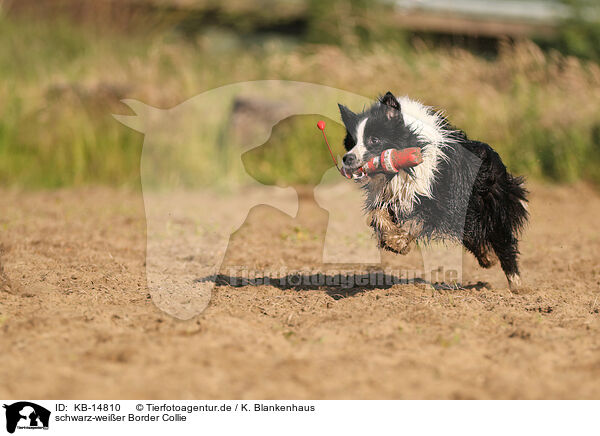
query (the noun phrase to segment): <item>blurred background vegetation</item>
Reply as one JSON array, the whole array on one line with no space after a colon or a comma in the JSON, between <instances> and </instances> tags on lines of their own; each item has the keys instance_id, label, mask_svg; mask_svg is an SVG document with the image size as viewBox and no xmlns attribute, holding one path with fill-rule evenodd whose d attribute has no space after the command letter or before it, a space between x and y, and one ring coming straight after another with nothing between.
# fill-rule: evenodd
<instances>
[{"instance_id":1,"label":"blurred background vegetation","mask_svg":"<svg viewBox=\"0 0 600 436\"><path fill-rule=\"evenodd\" d=\"M111 113L131 114L119 100L131 97L160 108L169 108L204 91L234 82L264 79L295 80L323 84L371 97L390 90L445 110L452 122L476 138L494 145L512 171L538 179L566 182L583 180L600 186L600 6L596 0L531 0L511 1L459 0L447 11L441 1L291 0L286 1L122 0L0 0L0 183L5 186L44 188L91 184L136 186L140 180L139 165L144 136L115 121ZM316 183L331 162L315 124L315 116L290 117L277 125L268 146L243 160L253 176L266 183ZM340 155L343 129L332 126L328 135ZM212 149L208 144L193 144L210 155ZM196 162L199 171L211 162ZM215 125L215 132L226 127Z\"/></svg>"}]
</instances>

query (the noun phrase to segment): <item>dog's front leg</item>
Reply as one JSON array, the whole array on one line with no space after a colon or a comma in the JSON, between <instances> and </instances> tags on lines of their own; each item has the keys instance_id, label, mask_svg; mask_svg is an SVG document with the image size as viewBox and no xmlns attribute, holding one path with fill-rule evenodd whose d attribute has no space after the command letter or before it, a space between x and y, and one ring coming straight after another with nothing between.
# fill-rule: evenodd
<instances>
[{"instance_id":1,"label":"dog's front leg","mask_svg":"<svg viewBox=\"0 0 600 436\"><path fill-rule=\"evenodd\" d=\"M379 242L379 247L398 254L406 254L411 250L413 241L416 237L415 230L415 223L411 221L403 223L395 223L392 217L387 209L378 208L370 212L368 219L369 224L374 230Z\"/></svg>"}]
</instances>

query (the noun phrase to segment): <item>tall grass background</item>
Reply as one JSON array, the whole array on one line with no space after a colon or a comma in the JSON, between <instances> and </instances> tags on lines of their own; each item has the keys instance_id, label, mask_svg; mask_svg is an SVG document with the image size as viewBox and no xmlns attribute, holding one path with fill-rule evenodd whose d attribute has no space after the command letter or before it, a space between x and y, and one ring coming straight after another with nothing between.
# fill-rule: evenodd
<instances>
[{"instance_id":1,"label":"tall grass background","mask_svg":"<svg viewBox=\"0 0 600 436\"><path fill-rule=\"evenodd\" d=\"M0 11L0 184L32 188L98 184L134 186L139 183L143 136L114 120L112 113L131 114L121 98L134 98L159 108L170 108L204 91L234 82L267 79L295 80L326 85L373 97L389 90L444 110L452 122L472 137L489 143L497 150L511 171L537 179L564 182L583 180L600 186L600 66L592 59L582 59L550 49L542 50L532 41L504 42L495 56L481 56L460 48L437 46L396 36L363 43L343 34L330 44L317 39L291 40L275 36L263 36L258 43L241 38L234 32L216 28L192 35L172 26L153 26L151 31L101 26L59 15L44 19L23 15L5 16ZM316 117L304 116L282 121L274 130L267 148L245 158L244 165L253 167L251 174L265 183L314 183L331 163L315 125ZM199 174L210 169L210 159L202 159L215 151L211 141L199 139L188 147L203 150L192 164ZM330 128L329 137L341 154L342 128ZM229 174L210 174L215 178L228 178ZM225 126L214 125L215 133Z\"/></svg>"}]
</instances>

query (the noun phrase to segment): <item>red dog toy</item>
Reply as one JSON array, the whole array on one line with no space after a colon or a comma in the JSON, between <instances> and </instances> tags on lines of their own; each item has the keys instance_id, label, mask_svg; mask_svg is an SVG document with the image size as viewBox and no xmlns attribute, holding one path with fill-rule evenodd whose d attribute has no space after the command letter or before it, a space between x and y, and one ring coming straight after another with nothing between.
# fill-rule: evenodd
<instances>
[{"instance_id":1,"label":"red dog toy","mask_svg":"<svg viewBox=\"0 0 600 436\"><path fill-rule=\"evenodd\" d=\"M423 162L423 160L420 148L414 147L401 150L393 149L386 149L380 155L373 158L360 168L350 171L345 168L340 169L329 145L325 132L325 121L318 121L317 126L322 132L331 156L337 169L344 177L352 179L359 179L369 174L380 172L389 173L397 173L402 169L416 166Z\"/></svg>"}]
</instances>

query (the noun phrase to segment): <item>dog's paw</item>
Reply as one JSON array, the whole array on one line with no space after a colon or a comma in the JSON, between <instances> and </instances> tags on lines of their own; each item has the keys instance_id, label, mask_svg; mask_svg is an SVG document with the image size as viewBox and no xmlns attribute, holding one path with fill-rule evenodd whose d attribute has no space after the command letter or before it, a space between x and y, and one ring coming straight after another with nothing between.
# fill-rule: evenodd
<instances>
[{"instance_id":1,"label":"dog's paw","mask_svg":"<svg viewBox=\"0 0 600 436\"><path fill-rule=\"evenodd\" d=\"M389 251L399 254L404 255L410 252L412 243L412 238L407 234L398 234L384 233L381 238L380 243L381 247Z\"/></svg>"},{"instance_id":2,"label":"dog's paw","mask_svg":"<svg viewBox=\"0 0 600 436\"><path fill-rule=\"evenodd\" d=\"M481 267L486 268L490 268L496 264L497 264L498 260L498 258L493 254L489 252L487 252L481 256L477 257L478 262Z\"/></svg>"},{"instance_id":3,"label":"dog's paw","mask_svg":"<svg viewBox=\"0 0 600 436\"><path fill-rule=\"evenodd\" d=\"M522 281L520 275L516 274L511 274L513 275L507 275L507 277L509 288L513 293L527 293L528 288L524 286L523 287Z\"/></svg>"}]
</instances>

